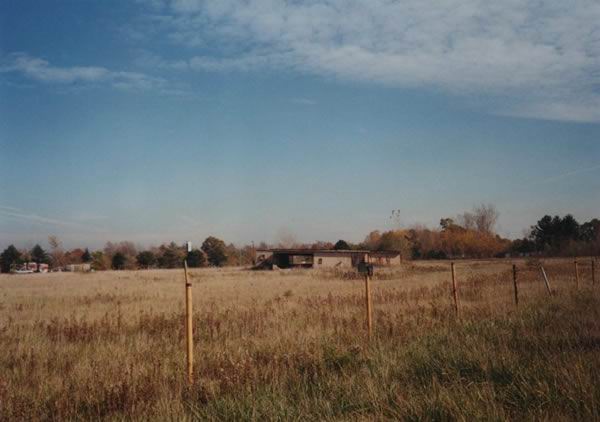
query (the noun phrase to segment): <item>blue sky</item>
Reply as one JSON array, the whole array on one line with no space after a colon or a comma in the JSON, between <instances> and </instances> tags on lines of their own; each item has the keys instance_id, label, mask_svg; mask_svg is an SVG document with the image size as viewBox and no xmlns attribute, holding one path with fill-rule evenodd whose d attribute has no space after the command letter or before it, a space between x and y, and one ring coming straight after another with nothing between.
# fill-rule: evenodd
<instances>
[{"instance_id":1,"label":"blue sky","mask_svg":"<svg viewBox=\"0 0 600 422\"><path fill-rule=\"evenodd\" d=\"M495 204L500 212L498 233L515 238L544 214L573 214L580 222L600 215L600 4L593 0L565 2L456 0L432 1L288 1L260 0L211 2L196 0L82 1L19 1L0 1L0 246L44 243L49 234L57 234L67 247L100 247L107 241L131 240L141 245L191 239L196 242L211 234L236 243L273 242L290 231L300 241L345 239L359 242L370 230L392 228L391 210L401 209L401 224L436 226L441 217L453 216L483 202Z\"/></svg>"}]
</instances>

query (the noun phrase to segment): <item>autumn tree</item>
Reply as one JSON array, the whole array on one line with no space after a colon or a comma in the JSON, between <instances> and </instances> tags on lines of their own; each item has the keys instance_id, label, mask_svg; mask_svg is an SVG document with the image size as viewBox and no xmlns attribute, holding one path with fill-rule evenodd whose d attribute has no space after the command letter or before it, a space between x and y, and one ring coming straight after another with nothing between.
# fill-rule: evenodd
<instances>
[{"instance_id":1,"label":"autumn tree","mask_svg":"<svg viewBox=\"0 0 600 422\"><path fill-rule=\"evenodd\" d=\"M201 247L202 251L206 254L208 262L212 266L222 266L227 260L226 247L225 243L221 240L212 236L206 238Z\"/></svg>"},{"instance_id":2,"label":"autumn tree","mask_svg":"<svg viewBox=\"0 0 600 422\"><path fill-rule=\"evenodd\" d=\"M64 252L62 248L62 243L57 236L51 234L48 238L48 243L50 246L50 254L52 262L53 267L58 267L58 268L62 267L66 264L65 260L65 256Z\"/></svg>"},{"instance_id":3,"label":"autumn tree","mask_svg":"<svg viewBox=\"0 0 600 422\"><path fill-rule=\"evenodd\" d=\"M64 254L64 259L66 264L79 264L82 262L82 258L85 251L79 248L77 248L72 250L68 251Z\"/></svg>"},{"instance_id":4,"label":"autumn tree","mask_svg":"<svg viewBox=\"0 0 600 422\"><path fill-rule=\"evenodd\" d=\"M406 230L393 230L382 233L382 234L377 245L374 249L383 251L383 250L400 252L401 256L405 257L410 255L411 247L410 239L409 234Z\"/></svg>"},{"instance_id":5,"label":"autumn tree","mask_svg":"<svg viewBox=\"0 0 600 422\"><path fill-rule=\"evenodd\" d=\"M360 248L363 249L373 250L377 249L378 246L381 239L381 235L380 231L376 230L374 230L367 235L362 243L361 242Z\"/></svg>"},{"instance_id":6,"label":"autumn tree","mask_svg":"<svg viewBox=\"0 0 600 422\"><path fill-rule=\"evenodd\" d=\"M292 231L284 227L283 227L278 230L277 235L277 247L282 248L294 248L298 246L298 241L296 237L292 232Z\"/></svg>"},{"instance_id":7,"label":"autumn tree","mask_svg":"<svg viewBox=\"0 0 600 422\"><path fill-rule=\"evenodd\" d=\"M161 245L159 248L159 252L157 258L158 265L162 268L167 268L171 269L176 268L181 268L184 259L186 254L185 248L176 244L175 242L171 242L170 244L166 245Z\"/></svg>"},{"instance_id":8,"label":"autumn tree","mask_svg":"<svg viewBox=\"0 0 600 422\"><path fill-rule=\"evenodd\" d=\"M126 269L135 269L136 263L137 249L133 243L129 241L122 241L118 243L107 242L104 248L104 255L108 258L112 268L112 259L116 253L122 254L125 258L124 264Z\"/></svg>"},{"instance_id":9,"label":"autumn tree","mask_svg":"<svg viewBox=\"0 0 600 422\"><path fill-rule=\"evenodd\" d=\"M91 268L97 271L103 270L107 270L110 266L111 262L109 257L105 255L103 251L94 251L91 255L92 260L91 261Z\"/></svg>"}]
</instances>

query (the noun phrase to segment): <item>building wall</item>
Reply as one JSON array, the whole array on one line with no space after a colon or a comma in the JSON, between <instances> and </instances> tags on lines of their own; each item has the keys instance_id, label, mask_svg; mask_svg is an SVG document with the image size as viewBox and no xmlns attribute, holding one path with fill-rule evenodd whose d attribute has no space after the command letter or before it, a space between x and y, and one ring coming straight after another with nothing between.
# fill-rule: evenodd
<instances>
[{"instance_id":1,"label":"building wall","mask_svg":"<svg viewBox=\"0 0 600 422\"><path fill-rule=\"evenodd\" d=\"M264 250L256 250L256 264L258 265L262 262L267 260L272 264L276 265L281 268L286 268L294 266L310 266L311 257L314 268L335 268L333 267L348 268L357 267L360 262L364 261L365 257L365 252L350 251L332 251L326 252L298 250L275 252ZM388 266L399 265L401 262L399 254L380 252L371 252L369 255L369 261L374 264L380 266Z\"/></svg>"},{"instance_id":2,"label":"building wall","mask_svg":"<svg viewBox=\"0 0 600 422\"><path fill-rule=\"evenodd\" d=\"M343 255L321 254L315 253L314 262L314 268L330 268L334 267L343 268L352 268L352 256L347 254Z\"/></svg>"},{"instance_id":3,"label":"building wall","mask_svg":"<svg viewBox=\"0 0 600 422\"><path fill-rule=\"evenodd\" d=\"M72 272L87 272L91 270L91 264L87 263L83 263L81 264L72 264L65 266L65 271Z\"/></svg>"}]
</instances>

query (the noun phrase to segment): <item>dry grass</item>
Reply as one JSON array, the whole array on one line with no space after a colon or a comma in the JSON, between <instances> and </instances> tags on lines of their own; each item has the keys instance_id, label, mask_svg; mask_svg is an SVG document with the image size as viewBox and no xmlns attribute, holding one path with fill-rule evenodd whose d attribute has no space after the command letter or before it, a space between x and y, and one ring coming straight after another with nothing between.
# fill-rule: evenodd
<instances>
[{"instance_id":1,"label":"dry grass","mask_svg":"<svg viewBox=\"0 0 600 422\"><path fill-rule=\"evenodd\" d=\"M184 382L183 271L166 270L85 274L56 274L0 277L0 420L129 419L195 419L234 420L315 419L323 420L420 419L600 419L600 286L590 287L589 263L580 262L581 286L576 292L571 261L549 261L544 264L556 294L549 298L540 280L538 269L519 262L520 308L514 309L510 263L496 260L457 263L462 318L455 318L450 297L449 262L420 262L378 272L373 285L375 335L371 345L365 341L363 283L350 273L331 271L250 272L237 269L193 270L197 383L189 389Z\"/></svg>"}]
</instances>

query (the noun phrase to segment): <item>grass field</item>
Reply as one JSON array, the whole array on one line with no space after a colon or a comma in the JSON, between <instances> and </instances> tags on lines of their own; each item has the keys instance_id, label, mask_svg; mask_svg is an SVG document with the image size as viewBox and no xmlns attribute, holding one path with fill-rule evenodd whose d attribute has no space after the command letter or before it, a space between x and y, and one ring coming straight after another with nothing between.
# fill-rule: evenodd
<instances>
[{"instance_id":1,"label":"grass field","mask_svg":"<svg viewBox=\"0 0 600 422\"><path fill-rule=\"evenodd\" d=\"M370 343L365 339L364 282L350 273L305 270L256 273L239 269L204 269L191 271L194 299L195 385L188 387L185 382L184 295L183 271L163 270L108 272L85 274L58 273L0 277L0 420L133 419L171 420L194 419L237 420L393 420L552 419L600 420L600 285L592 286L589 260L580 263L580 287L576 290L572 261L551 260L544 263L555 295L547 295L537 267L519 261L519 308L514 307L510 261L457 262L461 318L454 316L448 262L416 262L378 272L373 282L374 336Z\"/></svg>"}]
</instances>

